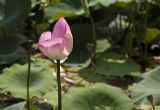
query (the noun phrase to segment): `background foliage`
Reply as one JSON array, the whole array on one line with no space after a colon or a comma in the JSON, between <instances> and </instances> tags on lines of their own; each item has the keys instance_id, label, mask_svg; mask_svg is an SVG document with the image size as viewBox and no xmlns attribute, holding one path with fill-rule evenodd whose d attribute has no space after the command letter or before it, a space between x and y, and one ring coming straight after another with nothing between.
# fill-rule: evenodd
<instances>
[{"instance_id":1,"label":"background foliage","mask_svg":"<svg viewBox=\"0 0 160 110\"><path fill-rule=\"evenodd\" d=\"M3 110L20 110L25 109L26 92L25 91L26 83L25 83L27 71L27 55L26 51L22 46L23 43L29 40L33 41L31 53L31 67L31 85L30 89L32 94L30 99L33 110L54 110L57 104L57 93L55 73L55 65L41 54L37 48L37 43L41 33L48 30L52 30L55 23L60 17L64 16L69 24L71 28L74 39L74 46L73 51L67 60L62 66L61 70L62 76L63 99L64 98L63 106L68 109L64 110L78 110L80 105L85 110L109 110L113 109L120 110L129 110L133 109L138 110L152 110L153 105L155 105L156 110L159 110L159 83L160 41L160 16L159 12L160 8L160 0L15 0L0 0L0 73L0 108L6 108ZM91 57L93 53L95 54L95 65ZM101 100L97 103L92 101L92 99L97 100ZM95 52L91 50L95 47ZM108 107L111 102L112 104Z\"/></svg>"}]
</instances>

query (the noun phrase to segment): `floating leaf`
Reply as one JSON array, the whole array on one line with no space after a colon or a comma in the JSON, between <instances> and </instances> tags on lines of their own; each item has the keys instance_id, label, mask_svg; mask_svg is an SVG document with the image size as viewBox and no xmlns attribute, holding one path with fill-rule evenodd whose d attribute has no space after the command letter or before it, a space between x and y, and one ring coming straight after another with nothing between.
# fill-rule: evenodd
<instances>
[{"instance_id":1,"label":"floating leaf","mask_svg":"<svg viewBox=\"0 0 160 110\"><path fill-rule=\"evenodd\" d=\"M152 95L153 97L154 103L156 104L160 104L160 86L159 88L160 82L160 66L144 74L144 79L138 83L134 85L131 91L132 91L132 96L135 102L149 102L146 99L147 96Z\"/></svg>"},{"instance_id":2,"label":"floating leaf","mask_svg":"<svg viewBox=\"0 0 160 110\"><path fill-rule=\"evenodd\" d=\"M101 75L112 76L121 76L134 74L139 72L140 68L140 65L139 65L132 60L128 58L125 58L125 55L123 55L119 53L108 51L107 51L101 55L97 58L96 67L96 73Z\"/></svg>"},{"instance_id":3,"label":"floating leaf","mask_svg":"<svg viewBox=\"0 0 160 110\"><path fill-rule=\"evenodd\" d=\"M4 69L0 78L0 87L2 91L10 91L13 96L16 97L25 99L26 97L26 87L27 75L27 71L28 65L27 64L23 65L15 64L9 68ZM38 65L34 64L33 63L31 68L30 85L30 97L37 96L41 96L45 94L50 91L54 90L56 87L56 82L51 71L48 70L48 69Z\"/></svg>"},{"instance_id":4,"label":"floating leaf","mask_svg":"<svg viewBox=\"0 0 160 110\"><path fill-rule=\"evenodd\" d=\"M88 67L91 62L91 60L89 59L87 60L83 63L66 63L65 66L67 70L74 72L76 72L87 67Z\"/></svg>"},{"instance_id":5,"label":"floating leaf","mask_svg":"<svg viewBox=\"0 0 160 110\"><path fill-rule=\"evenodd\" d=\"M133 105L130 99L124 94L122 90L116 87L115 87L101 83L96 83L98 84L91 85L90 87L82 88L73 88L64 96L63 101L63 106L64 110L131 110L133 109Z\"/></svg>"}]
</instances>

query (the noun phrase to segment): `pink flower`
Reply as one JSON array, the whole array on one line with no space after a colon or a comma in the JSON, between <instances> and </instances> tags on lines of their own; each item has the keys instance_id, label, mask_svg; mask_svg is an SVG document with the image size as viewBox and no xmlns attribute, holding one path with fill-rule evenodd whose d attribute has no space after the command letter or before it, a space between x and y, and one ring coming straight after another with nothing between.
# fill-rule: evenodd
<instances>
[{"instance_id":1,"label":"pink flower","mask_svg":"<svg viewBox=\"0 0 160 110\"><path fill-rule=\"evenodd\" d=\"M38 47L43 54L48 57L52 60L61 60L66 59L69 54L71 53L73 46L73 39L71 31L69 26L65 19L62 16L57 22L54 27L53 32L50 32L48 31L41 34L38 44Z\"/></svg>"}]
</instances>

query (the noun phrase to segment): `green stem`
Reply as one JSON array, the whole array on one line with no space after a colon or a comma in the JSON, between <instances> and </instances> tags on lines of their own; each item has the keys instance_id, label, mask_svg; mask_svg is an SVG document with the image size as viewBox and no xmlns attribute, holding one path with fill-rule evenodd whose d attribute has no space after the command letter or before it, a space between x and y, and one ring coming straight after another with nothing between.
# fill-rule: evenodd
<instances>
[{"instance_id":1,"label":"green stem","mask_svg":"<svg viewBox=\"0 0 160 110\"><path fill-rule=\"evenodd\" d=\"M153 110L156 110L154 105L152 103L152 106Z\"/></svg>"},{"instance_id":2,"label":"green stem","mask_svg":"<svg viewBox=\"0 0 160 110\"><path fill-rule=\"evenodd\" d=\"M93 35L92 39L93 37L92 41L93 39L92 43L94 44L93 47L91 54L91 66L93 70L94 71L95 71L95 67L96 59L95 61L96 47L96 35L95 24L93 18L90 13L90 11L88 5L88 0L81 0L81 4L82 4L84 11L85 9L85 14L88 18L89 17L91 23L92 29L92 35L93 33L92 37Z\"/></svg>"},{"instance_id":3,"label":"green stem","mask_svg":"<svg viewBox=\"0 0 160 110\"><path fill-rule=\"evenodd\" d=\"M145 33L147 28L148 22L148 11L149 9L148 2L146 2L145 15L144 14L145 18L144 19L145 31ZM148 47L147 42L145 42L145 50L144 48L145 53L145 57L147 57L148 52L147 45Z\"/></svg>"},{"instance_id":4,"label":"green stem","mask_svg":"<svg viewBox=\"0 0 160 110\"><path fill-rule=\"evenodd\" d=\"M91 15L89 15L89 18L91 22L92 29L93 41L93 42L96 47L96 35L95 24L93 19Z\"/></svg>"},{"instance_id":5,"label":"green stem","mask_svg":"<svg viewBox=\"0 0 160 110\"><path fill-rule=\"evenodd\" d=\"M62 110L62 100L61 87L61 82L60 69L60 60L57 60L57 78L58 92L58 110Z\"/></svg>"},{"instance_id":6,"label":"green stem","mask_svg":"<svg viewBox=\"0 0 160 110\"><path fill-rule=\"evenodd\" d=\"M30 61L31 56L30 52L30 48L29 46L27 51L28 53L28 68L27 81L27 109L30 110L30 106L29 97L30 97L29 90L29 85L30 87L29 82L30 82L30 78L31 64L31 59Z\"/></svg>"},{"instance_id":7,"label":"green stem","mask_svg":"<svg viewBox=\"0 0 160 110\"><path fill-rule=\"evenodd\" d=\"M92 29L93 43L94 44L93 47L93 52L91 54L91 64L94 72L95 70L95 65L96 61L95 57L96 51L96 33L95 24L93 19L91 15L89 15L89 18L91 22Z\"/></svg>"}]
</instances>

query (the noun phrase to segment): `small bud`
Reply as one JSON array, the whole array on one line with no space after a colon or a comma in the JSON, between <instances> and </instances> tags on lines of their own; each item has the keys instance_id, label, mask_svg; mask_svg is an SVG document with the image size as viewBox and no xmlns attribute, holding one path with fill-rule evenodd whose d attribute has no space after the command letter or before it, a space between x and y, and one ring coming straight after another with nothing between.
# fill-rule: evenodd
<instances>
[{"instance_id":1,"label":"small bud","mask_svg":"<svg viewBox=\"0 0 160 110\"><path fill-rule=\"evenodd\" d=\"M88 43L87 45L87 49L89 52L93 52L94 48L94 44L92 43Z\"/></svg>"},{"instance_id":2,"label":"small bud","mask_svg":"<svg viewBox=\"0 0 160 110\"><path fill-rule=\"evenodd\" d=\"M29 40L25 42L20 45L26 50L30 50L32 46L33 42L32 40Z\"/></svg>"},{"instance_id":3,"label":"small bud","mask_svg":"<svg viewBox=\"0 0 160 110\"><path fill-rule=\"evenodd\" d=\"M151 95L147 96L148 101L153 105L154 105L153 98L153 97L154 96Z\"/></svg>"}]
</instances>

